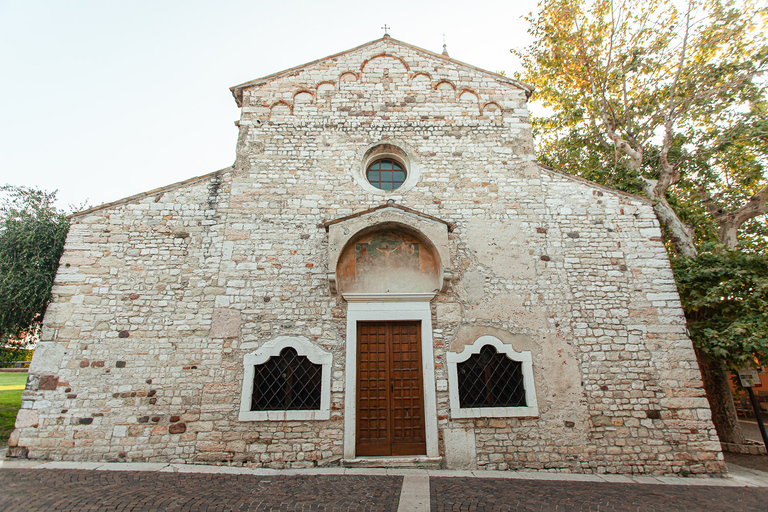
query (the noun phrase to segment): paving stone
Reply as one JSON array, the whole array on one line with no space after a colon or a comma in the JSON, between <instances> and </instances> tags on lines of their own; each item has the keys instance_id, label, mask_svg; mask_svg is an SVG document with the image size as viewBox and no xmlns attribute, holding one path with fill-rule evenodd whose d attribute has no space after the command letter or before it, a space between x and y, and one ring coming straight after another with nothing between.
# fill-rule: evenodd
<instances>
[{"instance_id":1,"label":"paving stone","mask_svg":"<svg viewBox=\"0 0 768 512\"><path fill-rule=\"evenodd\" d=\"M440 478L431 478L431 512L495 512L544 510L571 511L666 511L673 512L706 511L765 510L768 502L768 488L630 484L586 482L494 479Z\"/></svg>"},{"instance_id":2,"label":"paving stone","mask_svg":"<svg viewBox=\"0 0 768 512\"><path fill-rule=\"evenodd\" d=\"M403 477L357 476L258 476L211 474L175 474L166 472L65 470L18 470L0 469L0 511L82 511L86 510L155 511L203 511L242 510L284 512L396 512L398 504Z\"/></svg>"}]
</instances>

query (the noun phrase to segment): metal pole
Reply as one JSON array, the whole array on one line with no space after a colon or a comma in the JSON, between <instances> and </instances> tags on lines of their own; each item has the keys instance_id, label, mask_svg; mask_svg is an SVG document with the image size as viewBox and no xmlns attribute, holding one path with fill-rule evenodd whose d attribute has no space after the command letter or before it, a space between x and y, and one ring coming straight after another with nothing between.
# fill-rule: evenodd
<instances>
[{"instance_id":1,"label":"metal pole","mask_svg":"<svg viewBox=\"0 0 768 512\"><path fill-rule=\"evenodd\" d=\"M761 434L767 452L768 450L768 436L766 433L765 427L761 418L760 411L757 400L751 386L745 389L747 389L750 399Z\"/></svg>"}]
</instances>

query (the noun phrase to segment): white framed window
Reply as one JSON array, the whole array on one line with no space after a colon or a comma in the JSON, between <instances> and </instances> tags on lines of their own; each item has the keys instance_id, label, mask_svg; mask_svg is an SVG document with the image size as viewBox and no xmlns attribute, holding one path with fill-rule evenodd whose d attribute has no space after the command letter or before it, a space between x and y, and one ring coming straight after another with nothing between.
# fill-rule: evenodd
<instances>
[{"instance_id":1,"label":"white framed window","mask_svg":"<svg viewBox=\"0 0 768 512\"><path fill-rule=\"evenodd\" d=\"M538 412L532 367L531 351L517 352L509 345L503 343L494 336L486 335L478 338L472 345L468 346L460 353L447 353L449 381L449 396L452 418L504 417L538 417Z\"/></svg>"},{"instance_id":2,"label":"white framed window","mask_svg":"<svg viewBox=\"0 0 768 512\"><path fill-rule=\"evenodd\" d=\"M353 177L356 183L365 191L378 195L402 194L412 189L420 181L421 167L418 157L413 151L404 149L405 145L396 141L388 141L374 144L368 147L364 153L357 155L358 162L353 171Z\"/></svg>"},{"instance_id":3,"label":"white framed window","mask_svg":"<svg viewBox=\"0 0 768 512\"><path fill-rule=\"evenodd\" d=\"M332 354L314 344L307 337L297 336L280 336L266 343L256 351L245 355L243 360L244 372L239 421L289 420L326 420L330 418L330 406Z\"/></svg>"}]
</instances>

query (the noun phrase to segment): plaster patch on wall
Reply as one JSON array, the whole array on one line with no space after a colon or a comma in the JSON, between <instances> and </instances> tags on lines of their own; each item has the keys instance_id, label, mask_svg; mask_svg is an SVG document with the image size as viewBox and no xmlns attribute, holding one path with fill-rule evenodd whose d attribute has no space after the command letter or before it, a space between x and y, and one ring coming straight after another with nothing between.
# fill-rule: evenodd
<instances>
[{"instance_id":1,"label":"plaster patch on wall","mask_svg":"<svg viewBox=\"0 0 768 512\"><path fill-rule=\"evenodd\" d=\"M456 323L461 321L462 316L461 309L461 305L457 303L443 303L441 302L436 304L436 314L438 322L444 324Z\"/></svg>"},{"instance_id":2,"label":"plaster patch on wall","mask_svg":"<svg viewBox=\"0 0 768 512\"><path fill-rule=\"evenodd\" d=\"M466 239L473 253L499 276L509 279L518 279L530 280L535 277L535 259L531 257L527 248L522 244L524 237L520 223L514 221L498 222L475 217L467 223Z\"/></svg>"},{"instance_id":3,"label":"plaster patch on wall","mask_svg":"<svg viewBox=\"0 0 768 512\"><path fill-rule=\"evenodd\" d=\"M38 342L35 348L35 356L30 364L29 371L32 374L39 374L47 372L51 372L58 373L65 353L65 348L63 343L59 342Z\"/></svg>"},{"instance_id":4,"label":"plaster patch on wall","mask_svg":"<svg viewBox=\"0 0 768 512\"><path fill-rule=\"evenodd\" d=\"M523 305L523 300L514 294L504 293L487 297L482 301L469 307L465 314L466 318L471 318L491 320L498 320L507 323L512 323L520 328L531 329L541 329L546 327L546 323L544 311L539 308L528 308Z\"/></svg>"},{"instance_id":5,"label":"plaster patch on wall","mask_svg":"<svg viewBox=\"0 0 768 512\"><path fill-rule=\"evenodd\" d=\"M463 288L466 295L466 301L470 303L478 303L485 296L485 292L484 288L485 284L485 275L478 271L466 271L461 280L461 285Z\"/></svg>"}]
</instances>

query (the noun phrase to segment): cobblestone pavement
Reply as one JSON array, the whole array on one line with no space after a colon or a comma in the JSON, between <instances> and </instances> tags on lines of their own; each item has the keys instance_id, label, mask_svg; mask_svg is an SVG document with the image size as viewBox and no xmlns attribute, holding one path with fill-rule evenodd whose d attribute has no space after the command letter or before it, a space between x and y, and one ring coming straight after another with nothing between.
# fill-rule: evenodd
<instances>
[{"instance_id":1,"label":"cobblestone pavement","mask_svg":"<svg viewBox=\"0 0 768 512\"><path fill-rule=\"evenodd\" d=\"M430 479L432 512L494 512L546 510L571 511L704 511L768 510L768 488L761 488L634 484L524 480L434 477Z\"/></svg>"},{"instance_id":2,"label":"cobblestone pavement","mask_svg":"<svg viewBox=\"0 0 768 512\"><path fill-rule=\"evenodd\" d=\"M732 466L733 479L698 479L581 475L499 473L499 477L480 475L476 472L333 468L306 474L236 474L229 471L252 471L243 468L154 464L48 463L42 465L60 465L58 469L35 467L35 461L0 463L0 511L93 511L132 512L163 510L176 511L364 512L494 512L538 510L579 511L694 511L768 510L768 481L764 473Z\"/></svg>"},{"instance_id":3,"label":"cobblestone pavement","mask_svg":"<svg viewBox=\"0 0 768 512\"><path fill-rule=\"evenodd\" d=\"M21 469L2 469L0 473L0 510L7 512L24 511L170 511L239 511L342 512L397 511L403 476L325 475L267 476L116 471Z\"/></svg>"}]
</instances>

